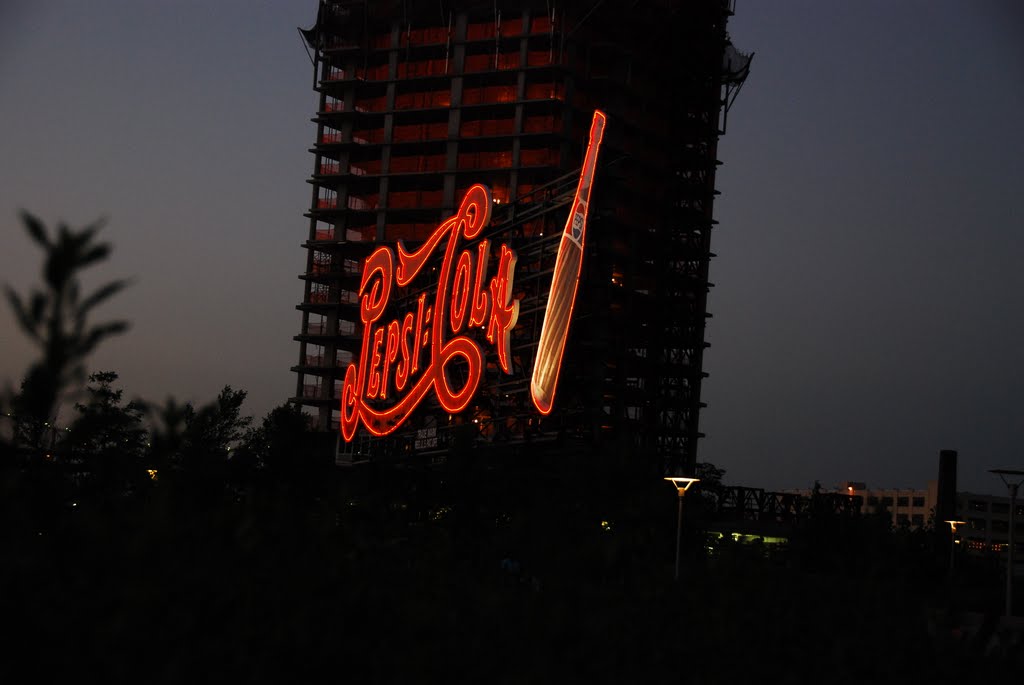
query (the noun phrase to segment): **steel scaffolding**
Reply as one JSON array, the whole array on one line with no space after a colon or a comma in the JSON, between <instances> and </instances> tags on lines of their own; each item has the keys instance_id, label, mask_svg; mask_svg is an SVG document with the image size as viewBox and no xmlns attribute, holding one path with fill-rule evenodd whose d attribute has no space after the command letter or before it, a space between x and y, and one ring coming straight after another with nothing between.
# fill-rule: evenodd
<instances>
[{"instance_id":1,"label":"steel scaffolding","mask_svg":"<svg viewBox=\"0 0 1024 685\"><path fill-rule=\"evenodd\" d=\"M627 13L617 4L562 2L442 2L438 4L393 1L323 0L313 29L302 32L311 52L319 101L307 240L299 356L295 401L315 410L320 430L336 430L341 378L362 344L357 295L362 261L378 245L422 240L455 209L463 191L476 182L490 186L496 202L489 236L509 244L519 255L514 292L520 300L520 321L512 333L512 374L504 374L489 357L480 391L463 414L453 417L427 402L404 428L382 439L361 431L351 443L340 442L339 462L416 456L441 459L450 441L450 426L473 421L483 445L579 445L657 472L692 469L696 462L708 283L717 142L726 110L746 75L747 61L738 63L724 28L733 8L727 0L637 3ZM543 418L529 404L529 378L561 230L574 189L591 114L596 107L607 113L609 122L597 176L576 313L571 326L556 411ZM410 302L421 289L400 296Z\"/></svg>"}]
</instances>

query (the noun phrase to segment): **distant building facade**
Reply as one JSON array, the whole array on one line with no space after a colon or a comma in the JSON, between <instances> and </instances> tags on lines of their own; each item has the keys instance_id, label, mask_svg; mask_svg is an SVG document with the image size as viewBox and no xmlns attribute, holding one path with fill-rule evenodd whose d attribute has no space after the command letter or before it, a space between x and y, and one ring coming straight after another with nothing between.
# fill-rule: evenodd
<instances>
[{"instance_id":1,"label":"distant building facade","mask_svg":"<svg viewBox=\"0 0 1024 685\"><path fill-rule=\"evenodd\" d=\"M938 481L929 481L925 489L903 488L869 488L864 482L846 481L831 489L822 489L822 492L862 497L861 514L865 515L888 512L894 528L920 529L948 525L943 521L935 521L935 514L938 498ZM976 554L993 552L1004 555L1009 541L1010 519L1010 502L1008 497L957 491L955 499L955 520L966 522L957 528L957 535L963 542L967 551ZM1017 502L1014 511L1015 555L1024 560L1024 503ZM810 488L788 491L801 496L811 496Z\"/></svg>"},{"instance_id":2,"label":"distant building facade","mask_svg":"<svg viewBox=\"0 0 1024 685\"><path fill-rule=\"evenodd\" d=\"M848 481L840 484L833 489L821 489L822 493L841 494L862 498L861 513L867 515L887 512L890 516L893 527L899 529L905 528L915 530L931 526L938 496L938 481L930 481L925 489L903 488L869 488L864 482ZM788 491L808 498L812 493L811 488Z\"/></svg>"},{"instance_id":3,"label":"distant building facade","mask_svg":"<svg viewBox=\"0 0 1024 685\"><path fill-rule=\"evenodd\" d=\"M1008 497L985 495L966 492L959 492L956 499L957 505L957 518L967 523L957 529L969 552L985 552L990 551L1005 553L1009 541L1010 521L1010 502ZM1018 501L1015 505L1014 518L1015 557L1019 559L1024 558L1024 505Z\"/></svg>"}]
</instances>

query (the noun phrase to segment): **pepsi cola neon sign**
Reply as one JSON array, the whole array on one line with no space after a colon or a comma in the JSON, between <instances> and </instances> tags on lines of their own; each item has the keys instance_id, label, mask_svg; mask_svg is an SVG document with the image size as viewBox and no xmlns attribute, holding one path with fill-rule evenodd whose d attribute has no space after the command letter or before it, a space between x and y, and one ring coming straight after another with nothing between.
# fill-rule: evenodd
<instances>
[{"instance_id":1,"label":"pepsi cola neon sign","mask_svg":"<svg viewBox=\"0 0 1024 685\"><path fill-rule=\"evenodd\" d=\"M504 243L497 253L497 273L487 281L491 241L481 238L474 247L459 247L476 239L491 220L492 197L489 188L478 184L468 189L455 215L443 221L420 248L410 253L400 239L396 254L387 246L378 247L365 261L359 291L359 307L363 330L360 358L347 367L342 388L340 429L345 442L352 440L361 422L374 436L384 436L398 429L432 389L443 409L452 414L465 410L481 382L485 355L468 330L485 327L487 341L494 346L500 368L507 374L511 373L509 336L519 316L519 302L511 297L517 254ZM559 248L531 381L531 399L540 413L548 414L551 410L580 274L589 199L606 116L595 110L581 174ZM436 292L430 300L426 293L418 295L415 310L382 322L395 288L409 287L443 248ZM450 377L458 359L462 378L454 384Z\"/></svg>"},{"instance_id":2,"label":"pepsi cola neon sign","mask_svg":"<svg viewBox=\"0 0 1024 685\"><path fill-rule=\"evenodd\" d=\"M487 282L490 241L482 238L474 248L460 249L460 242L474 240L490 222L492 200L489 188L478 184L468 189L456 214L443 222L416 252L407 251L402 240L397 243L397 255L388 247L380 247L368 257L363 270L359 292L363 336L360 357L347 368L341 393L341 435L350 442L361 422L373 435L384 436L396 430L432 389L442 407L450 413L460 412L467 406L478 387L483 372L484 356L479 344L467 334L469 328L486 326L486 338L496 349L499 364L505 373L511 373L509 335L518 320L519 302L511 297L516 253L504 244L499 247L497 273ZM417 298L416 309L389 321L381 321L395 287L408 287L421 274L433 254L444 249L436 292L431 300L423 293ZM463 361L465 372L460 387L454 387L449 374L457 358ZM387 400L394 402L385 409L375 408Z\"/></svg>"}]
</instances>

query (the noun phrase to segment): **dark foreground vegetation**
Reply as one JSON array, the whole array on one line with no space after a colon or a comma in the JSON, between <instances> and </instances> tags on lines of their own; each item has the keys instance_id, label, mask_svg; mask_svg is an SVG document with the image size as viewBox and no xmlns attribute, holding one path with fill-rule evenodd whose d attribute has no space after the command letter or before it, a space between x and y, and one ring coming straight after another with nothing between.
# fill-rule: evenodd
<instances>
[{"instance_id":1,"label":"dark foreground vegetation","mask_svg":"<svg viewBox=\"0 0 1024 685\"><path fill-rule=\"evenodd\" d=\"M45 288L22 299L7 291L24 329L40 343L41 358L6 402L0 453L0 611L3 623L1 682L374 682L572 683L579 682L791 683L980 682L1021 670L1024 651L996 628L1001 587L995 565L961 559L956 583L948 582L943 539L930 531L892 531L877 518L842 517L817 508L790 530L789 545L774 549L704 534L717 526L707 496L688 495L682 578L673 582L676 496L670 485L618 462L567 449L543 460L528 449L500 455L476 451L469 425L443 464L378 464L345 471L311 457L310 436L297 409L282 405L254 426L241 412L245 392L227 388L207 406L125 401L113 372L92 374L70 425L54 433L51 420L60 397L84 374L85 356L99 341L124 329L123 323L89 326L89 311L123 286L114 284L79 299L76 272L106 255L92 235L65 229L52 239L29 217L29 231L48 253Z\"/></svg>"},{"instance_id":2,"label":"dark foreground vegetation","mask_svg":"<svg viewBox=\"0 0 1024 685\"><path fill-rule=\"evenodd\" d=\"M673 583L674 493L662 483L541 477L538 469L509 467L464 474L373 469L358 474L312 471L289 478L267 471L244 486L225 484L200 489L187 477L161 478L124 497L55 498L51 474L7 470L3 477L3 591L0 613L8 627L4 668L26 661L37 673L74 679L86 673L106 679L167 683L196 678L265 682L334 680L365 672L375 682L751 682L893 682L914 676L929 682L977 682L1022 666L1022 651L995 640L994 623L969 634L958 611L970 600L998 612L998 574L990 574L991 596L970 596L970 588L949 589L926 534L910 536L867 530L806 527L795 531L786 554L767 555L759 546L728 542L706 545L698 531L688 530L682 578Z\"/></svg>"}]
</instances>

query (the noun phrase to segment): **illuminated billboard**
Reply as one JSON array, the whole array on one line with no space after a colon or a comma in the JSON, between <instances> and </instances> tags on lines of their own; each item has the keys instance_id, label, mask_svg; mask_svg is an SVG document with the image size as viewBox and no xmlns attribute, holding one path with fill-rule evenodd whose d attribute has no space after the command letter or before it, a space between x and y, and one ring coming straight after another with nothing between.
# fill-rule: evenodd
<instances>
[{"instance_id":1,"label":"illuminated billboard","mask_svg":"<svg viewBox=\"0 0 1024 685\"><path fill-rule=\"evenodd\" d=\"M511 374L509 334L518 321L519 301L512 297L517 255L505 242L492 248L491 240L479 237L491 220L492 196L487 186L477 184L466 192L455 215L441 222L423 244L411 252L400 239L395 250L385 245L378 248L364 261L358 294L360 319L363 327L360 355L346 369L341 392L340 432L346 442L351 441L361 423L372 435L383 436L396 431L431 391L443 409L452 415L466 409L480 385L485 363L477 329L494 349L500 370ZM595 111L580 177L560 244L531 380L531 397L536 408L545 415L551 412L580 273L588 208L596 163L606 118L602 112ZM420 282L432 282L436 274L436 285L411 298L415 305L394 315L397 289L413 293ZM488 263L496 261L496 273L488 279Z\"/></svg>"},{"instance_id":2,"label":"illuminated billboard","mask_svg":"<svg viewBox=\"0 0 1024 685\"><path fill-rule=\"evenodd\" d=\"M587 215L595 168L606 119L602 112L595 111L589 135L589 142L570 213L563 231L555 266L531 380L531 397L536 408L545 415L551 412L569 326L575 301L582 261Z\"/></svg>"}]
</instances>

